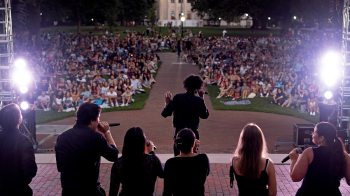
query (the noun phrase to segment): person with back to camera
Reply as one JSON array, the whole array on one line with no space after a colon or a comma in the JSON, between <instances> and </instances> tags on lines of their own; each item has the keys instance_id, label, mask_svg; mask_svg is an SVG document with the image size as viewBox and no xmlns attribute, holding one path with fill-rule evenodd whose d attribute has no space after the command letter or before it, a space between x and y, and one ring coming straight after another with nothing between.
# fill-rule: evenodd
<instances>
[{"instance_id":1,"label":"person with back to camera","mask_svg":"<svg viewBox=\"0 0 350 196\"><path fill-rule=\"evenodd\" d=\"M72 129L70 129L58 136L55 148L57 165L57 169L61 174L62 196L69 196L82 195L87 196L104 196L105 192L99 182L99 172L101 156L112 162L117 161L119 152L109 129L109 124L104 121L100 121L101 108L97 105L92 103L86 102L79 107L76 115L77 117L76 123Z\"/></svg>"},{"instance_id":2,"label":"person with back to camera","mask_svg":"<svg viewBox=\"0 0 350 196\"><path fill-rule=\"evenodd\" d=\"M267 156L267 149L264 135L260 127L253 123L247 123L242 130L240 136L232 161L233 173L236 178L239 192L239 196L274 196L277 194L276 179L274 164L272 162Z\"/></svg>"},{"instance_id":3,"label":"person with back to camera","mask_svg":"<svg viewBox=\"0 0 350 196\"><path fill-rule=\"evenodd\" d=\"M157 176L163 178L163 169L160 161L158 157L150 152L154 152L155 147L152 141L147 145L145 136L141 128L137 127L133 127L128 130L125 135L124 140L122 152L122 156L113 164L111 172L109 196L117 196L120 188L120 184L122 185L121 190L119 195L134 196L153 196L154 188Z\"/></svg>"},{"instance_id":4,"label":"person with back to camera","mask_svg":"<svg viewBox=\"0 0 350 196\"><path fill-rule=\"evenodd\" d=\"M3 107L0 112L0 123L1 127L0 132L0 196L29 196L34 195L29 185L36 174L37 170L37 166L35 160L34 149L30 140L18 130L22 121L22 116L21 111L18 105L12 103Z\"/></svg>"},{"instance_id":5,"label":"person with back to camera","mask_svg":"<svg viewBox=\"0 0 350 196\"><path fill-rule=\"evenodd\" d=\"M208 118L209 114L208 110L204 102L204 91L202 90L203 82L199 76L195 75L190 75L183 82L186 93L182 93L176 94L172 99L172 95L169 91L165 93L165 101L166 105L161 114L163 117L167 117L173 115L173 125L175 128L174 140L177 134L181 129L186 128L190 128L195 134L197 140L199 140L199 134L198 130L200 118L204 119ZM176 157L179 153L174 144L174 154Z\"/></svg>"},{"instance_id":6,"label":"person with back to camera","mask_svg":"<svg viewBox=\"0 0 350 196\"><path fill-rule=\"evenodd\" d=\"M191 129L185 128L180 131L176 136L175 143L180 152L178 156L168 159L165 164L164 171L164 189L163 196L204 196L205 189L204 185L207 177L209 175L210 169L209 160L206 154L198 154L193 152L196 147L196 140L195 135Z\"/></svg>"},{"instance_id":7,"label":"person with back to camera","mask_svg":"<svg viewBox=\"0 0 350 196\"><path fill-rule=\"evenodd\" d=\"M291 160L290 173L291 179L295 182L303 181L301 186L296 193L297 196L321 195L328 196L340 196L341 194L339 188L341 179L345 177L347 184L350 185L350 157L347 153L344 146L336 134L336 130L335 126L327 122L319 122L315 127L312 136L312 142L318 146L314 147L310 147L304 150L300 156L297 154L297 149L293 149L289 154Z\"/></svg>"}]
</instances>

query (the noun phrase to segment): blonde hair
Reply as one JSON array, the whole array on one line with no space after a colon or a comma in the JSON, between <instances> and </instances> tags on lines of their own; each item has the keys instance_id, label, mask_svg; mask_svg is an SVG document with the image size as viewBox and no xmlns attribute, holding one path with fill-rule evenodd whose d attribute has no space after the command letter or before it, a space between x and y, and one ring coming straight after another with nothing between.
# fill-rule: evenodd
<instances>
[{"instance_id":1,"label":"blonde hair","mask_svg":"<svg viewBox=\"0 0 350 196\"><path fill-rule=\"evenodd\" d=\"M265 138L263 133L260 127L254 123L248 123L242 129L238 143L233 156L239 157L240 161L237 167L241 174L250 179L257 179L260 175L260 162L261 158L267 157L267 150Z\"/></svg>"}]
</instances>

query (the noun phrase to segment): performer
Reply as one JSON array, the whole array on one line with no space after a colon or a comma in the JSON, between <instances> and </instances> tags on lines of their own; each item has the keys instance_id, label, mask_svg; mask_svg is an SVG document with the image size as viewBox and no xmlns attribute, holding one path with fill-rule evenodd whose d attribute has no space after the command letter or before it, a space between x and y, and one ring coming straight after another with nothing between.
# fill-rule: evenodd
<instances>
[{"instance_id":1,"label":"performer","mask_svg":"<svg viewBox=\"0 0 350 196\"><path fill-rule=\"evenodd\" d=\"M173 115L173 125L175 128L174 139L179 131L184 128L190 128L195 134L197 140L199 140L199 133L198 131L200 118L207 119L209 115L209 113L204 101L204 91L202 90L203 82L199 75L190 75L183 82L186 92L184 93L176 94L172 99L172 95L169 91L165 93L165 107L161 114L163 117L167 117ZM179 154L179 150L177 150L174 144L174 154L175 156Z\"/></svg>"},{"instance_id":2,"label":"performer","mask_svg":"<svg viewBox=\"0 0 350 196\"><path fill-rule=\"evenodd\" d=\"M78 109L76 123L73 128L65 132L58 137L55 149L56 153L57 166L58 170L61 174L62 195L65 196L81 195L98 196L102 196L106 195L98 180L99 176L100 158L102 156L108 160L113 162L118 159L118 151L110 131L108 123L100 120L101 109L98 105L86 102L81 105Z\"/></svg>"},{"instance_id":3,"label":"performer","mask_svg":"<svg viewBox=\"0 0 350 196\"><path fill-rule=\"evenodd\" d=\"M29 139L19 131L19 127L22 122L22 116L21 111L18 105L12 103L2 108L0 112L0 123L1 127L0 134L0 195L3 196L18 195L25 196L29 196L33 195L32 190L29 185L36 174L37 170L37 166L35 160L33 145Z\"/></svg>"}]
</instances>

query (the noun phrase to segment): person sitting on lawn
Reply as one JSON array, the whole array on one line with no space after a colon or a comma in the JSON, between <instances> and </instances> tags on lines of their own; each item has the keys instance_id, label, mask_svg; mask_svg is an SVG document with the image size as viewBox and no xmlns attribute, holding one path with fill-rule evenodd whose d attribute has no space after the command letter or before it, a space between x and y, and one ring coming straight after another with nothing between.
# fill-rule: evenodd
<instances>
[{"instance_id":1,"label":"person sitting on lawn","mask_svg":"<svg viewBox=\"0 0 350 196\"><path fill-rule=\"evenodd\" d=\"M130 86L128 86L125 91L122 95L122 105L120 106L128 106L129 102L130 104L132 100L132 91Z\"/></svg>"}]
</instances>

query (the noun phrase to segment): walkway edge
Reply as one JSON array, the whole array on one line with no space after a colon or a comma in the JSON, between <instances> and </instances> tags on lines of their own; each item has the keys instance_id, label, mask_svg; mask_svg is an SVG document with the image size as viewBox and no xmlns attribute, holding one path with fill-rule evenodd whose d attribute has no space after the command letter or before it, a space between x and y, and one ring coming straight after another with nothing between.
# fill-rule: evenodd
<instances>
[{"instance_id":1,"label":"walkway edge","mask_svg":"<svg viewBox=\"0 0 350 196\"><path fill-rule=\"evenodd\" d=\"M209 158L210 163L213 163L229 164L231 160L232 156L232 154L207 154ZM37 164L50 164L50 163L54 164L56 163L55 154L35 154ZM288 155L286 154L269 154L269 156L275 164L281 164L281 160ZM174 154L157 154L162 163L165 163L165 161L174 156L172 155ZM101 161L103 163L112 163L104 159L103 157ZM286 162L286 164L289 164L289 162Z\"/></svg>"}]
</instances>

